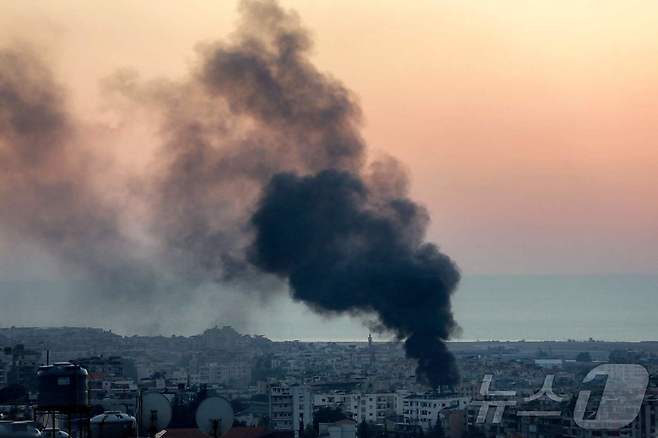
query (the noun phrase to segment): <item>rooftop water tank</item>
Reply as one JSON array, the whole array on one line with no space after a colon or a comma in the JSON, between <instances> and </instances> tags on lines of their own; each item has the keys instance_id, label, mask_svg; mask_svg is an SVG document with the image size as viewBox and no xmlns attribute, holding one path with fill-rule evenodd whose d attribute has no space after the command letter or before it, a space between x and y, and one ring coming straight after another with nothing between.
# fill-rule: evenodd
<instances>
[{"instance_id":1,"label":"rooftop water tank","mask_svg":"<svg viewBox=\"0 0 658 438\"><path fill-rule=\"evenodd\" d=\"M41 437L40 431L35 427L33 422L29 421L17 421L13 422L3 421L0 424L0 438L37 438Z\"/></svg>"},{"instance_id":2,"label":"rooftop water tank","mask_svg":"<svg viewBox=\"0 0 658 438\"><path fill-rule=\"evenodd\" d=\"M40 409L67 410L73 410L80 409L88 405L88 384L87 380L88 374L84 368L67 362L59 362L52 365L42 366L37 371L38 388L39 392L38 399L38 405Z\"/></svg>"},{"instance_id":3,"label":"rooftop water tank","mask_svg":"<svg viewBox=\"0 0 658 438\"><path fill-rule=\"evenodd\" d=\"M131 438L136 436L136 419L130 415L116 411L107 411L104 413L94 417L90 420L91 438Z\"/></svg>"},{"instance_id":4,"label":"rooftop water tank","mask_svg":"<svg viewBox=\"0 0 658 438\"><path fill-rule=\"evenodd\" d=\"M45 428L41 430L41 438L69 438L69 434L58 428L50 427L49 428Z\"/></svg>"}]
</instances>

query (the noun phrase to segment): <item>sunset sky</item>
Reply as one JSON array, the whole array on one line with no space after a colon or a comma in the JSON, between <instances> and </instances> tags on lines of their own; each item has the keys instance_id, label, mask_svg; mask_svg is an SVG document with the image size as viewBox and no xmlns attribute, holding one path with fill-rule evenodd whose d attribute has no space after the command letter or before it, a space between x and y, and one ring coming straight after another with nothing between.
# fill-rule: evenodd
<instances>
[{"instance_id":1,"label":"sunset sky","mask_svg":"<svg viewBox=\"0 0 658 438\"><path fill-rule=\"evenodd\" d=\"M365 2L316 0L283 2L284 6L297 10L315 38L314 59L321 69L341 80L359 96L364 111L364 133L372 149L396 155L409 167L416 196L433 212L431 235L469 273L570 273L655 272L658 265L658 28L658 6L655 2L583 1L471 1ZM95 118L103 104L98 95L98 81L122 68L134 68L146 77L180 77L195 61L194 46L229 34L236 18L237 4L229 1L151 2L23 1L0 4L0 41L23 40L46 50L82 117Z\"/></svg>"},{"instance_id":2,"label":"sunset sky","mask_svg":"<svg viewBox=\"0 0 658 438\"><path fill-rule=\"evenodd\" d=\"M432 216L429 237L457 262L464 274L563 274L658 273L658 17L657 1L582 0L426 1L281 0L282 6L296 10L314 38L313 61L325 72L340 80L359 97L363 112L363 132L373 156L383 152L396 156L406 165L411 177L413 197L428 207ZM143 78L180 78L196 63L195 46L228 36L237 20L237 1L140 2L136 1L27 1L0 1L0 43L27 43L46 55L69 92L75 114L90 123L104 123L110 119L99 83L119 70L136 70ZM148 140L143 132L112 146L123 163L143 163L133 143Z\"/></svg>"}]
</instances>

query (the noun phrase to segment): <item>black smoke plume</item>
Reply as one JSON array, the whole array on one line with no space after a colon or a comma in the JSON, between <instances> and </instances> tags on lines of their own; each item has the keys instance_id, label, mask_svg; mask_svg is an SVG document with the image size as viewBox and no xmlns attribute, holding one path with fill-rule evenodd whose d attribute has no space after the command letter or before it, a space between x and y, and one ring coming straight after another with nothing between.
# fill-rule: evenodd
<instances>
[{"instance_id":1,"label":"black smoke plume","mask_svg":"<svg viewBox=\"0 0 658 438\"><path fill-rule=\"evenodd\" d=\"M418 360L418 377L432 386L454 383L458 377L454 360L444 344L456 327L449 302L460 275L452 261L424 238L429 219L426 211L408 198L407 180L399 164L391 158L368 163L367 148L360 134L360 109L355 96L338 81L317 69L310 61L311 40L295 13L282 10L275 1L243 1L239 28L227 41L203 46L198 64L185 80L142 81L137 75L123 71L104 84L114 100L136 106L159 121L159 144L153 167L139 177L140 211L145 211L141 240L124 231L124 216L131 207L104 200L99 177L104 170L98 151L81 143L77 123L66 110L65 97L44 65L22 52L4 53L0 60L0 164L5 170L0 176L1 226L38 242L64 264L82 270L97 287L93 298L104 304L114 300L178 303L186 297L171 290L195 291L200 285L212 283L219 289L231 284L267 292L286 281L294 298L319 313L376 316L380 327L405 340L407 356Z\"/></svg>"},{"instance_id":2,"label":"black smoke plume","mask_svg":"<svg viewBox=\"0 0 658 438\"><path fill-rule=\"evenodd\" d=\"M293 298L302 301L318 312L375 314L383 327L406 340L406 354L418 360L418 375L434 387L454 383L457 377L457 367L442 341L449 337L455 326L450 306L450 296L459 281L459 275L453 263L432 244L423 242L426 215L424 210L407 198L374 199L365 184L357 175L343 171L325 170L316 174L302 177L289 173L281 173L274 176L266 188L259 208L251 219L257 234L252 250L252 261L262 269L288 279Z\"/></svg>"}]
</instances>

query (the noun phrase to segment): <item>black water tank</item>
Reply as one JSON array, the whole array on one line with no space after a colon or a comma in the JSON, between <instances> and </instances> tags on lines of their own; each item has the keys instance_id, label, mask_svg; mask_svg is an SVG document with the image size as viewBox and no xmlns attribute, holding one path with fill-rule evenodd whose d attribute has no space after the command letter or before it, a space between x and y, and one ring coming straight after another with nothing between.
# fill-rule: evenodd
<instances>
[{"instance_id":1,"label":"black water tank","mask_svg":"<svg viewBox=\"0 0 658 438\"><path fill-rule=\"evenodd\" d=\"M74 410L79 409L88 405L88 385L87 381L88 373L83 367L66 362L60 362L52 365L42 366L38 369L37 375L39 395L38 396L38 405L40 409L47 408L62 410Z\"/></svg>"}]
</instances>

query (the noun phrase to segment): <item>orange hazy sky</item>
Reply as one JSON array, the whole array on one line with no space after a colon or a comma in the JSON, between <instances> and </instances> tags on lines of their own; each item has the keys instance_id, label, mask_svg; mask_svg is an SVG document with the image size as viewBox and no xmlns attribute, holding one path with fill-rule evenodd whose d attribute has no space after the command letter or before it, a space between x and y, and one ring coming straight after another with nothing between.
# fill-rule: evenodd
<instances>
[{"instance_id":1,"label":"orange hazy sky","mask_svg":"<svg viewBox=\"0 0 658 438\"><path fill-rule=\"evenodd\" d=\"M429 235L468 273L577 273L658 272L658 19L658 2L606 0L403 1L283 0L283 6L297 10L315 40L313 60L323 70L342 80L359 97L364 113L364 134L372 150L393 154L406 164L412 178L414 196L428 207L433 218ZM194 48L199 42L216 40L230 34L238 13L235 1L195 1L175 2L59 0L0 1L0 46L23 40L42 49L69 91L76 114L92 121L103 116L103 102L99 93L99 81L121 68L133 68L145 77L181 77L196 61ZM129 160L132 148L117 144L118 153Z\"/></svg>"}]
</instances>

